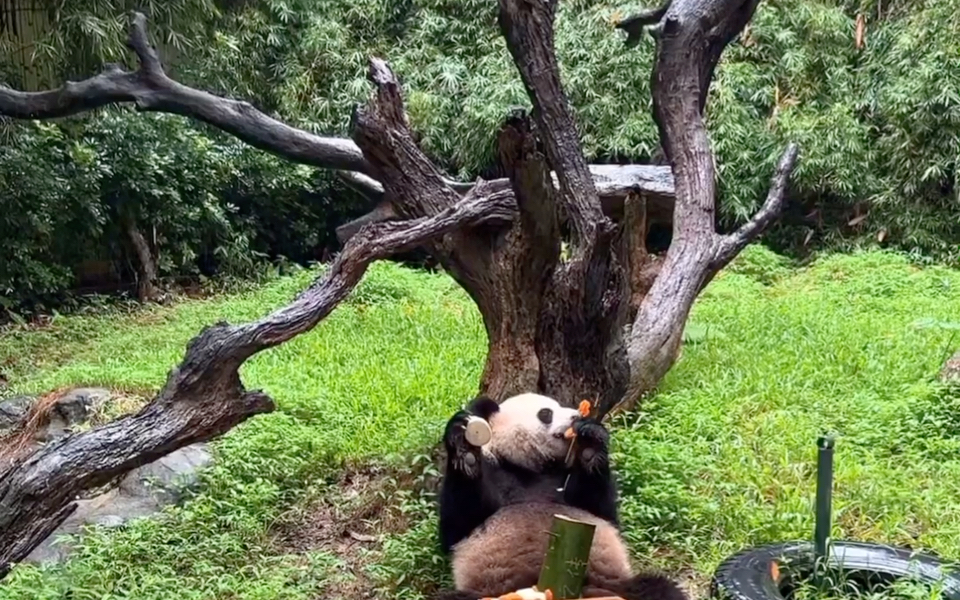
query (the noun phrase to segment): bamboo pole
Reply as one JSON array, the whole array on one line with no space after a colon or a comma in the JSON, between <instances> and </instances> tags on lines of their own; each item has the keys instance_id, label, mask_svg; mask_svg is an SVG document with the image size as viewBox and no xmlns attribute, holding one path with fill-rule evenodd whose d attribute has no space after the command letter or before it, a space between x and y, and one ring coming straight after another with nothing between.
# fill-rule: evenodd
<instances>
[{"instance_id":1,"label":"bamboo pole","mask_svg":"<svg viewBox=\"0 0 960 600\"><path fill-rule=\"evenodd\" d=\"M542 591L551 590L554 600L568 600L580 598L585 577L596 525L576 520L562 515L554 515L548 548L537 585L537 589Z\"/></svg>"}]
</instances>

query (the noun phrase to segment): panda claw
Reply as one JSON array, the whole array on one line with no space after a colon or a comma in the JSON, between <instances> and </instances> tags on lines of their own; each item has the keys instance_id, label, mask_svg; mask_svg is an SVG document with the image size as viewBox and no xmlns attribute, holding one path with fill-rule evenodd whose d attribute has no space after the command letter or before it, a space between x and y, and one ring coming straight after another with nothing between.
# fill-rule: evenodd
<instances>
[{"instance_id":1,"label":"panda claw","mask_svg":"<svg viewBox=\"0 0 960 600\"><path fill-rule=\"evenodd\" d=\"M463 474L469 478L474 479L479 475L481 463L479 453L479 448L470 444L466 437L466 426L469 419L474 416L466 411L460 411L452 417L448 423L445 436L445 442L450 466L455 470Z\"/></svg>"},{"instance_id":2,"label":"panda claw","mask_svg":"<svg viewBox=\"0 0 960 600\"><path fill-rule=\"evenodd\" d=\"M604 426L592 418L580 418L575 421L573 427L576 437L580 444L588 444L592 446L600 446L605 447L609 438L609 434Z\"/></svg>"},{"instance_id":3,"label":"panda claw","mask_svg":"<svg viewBox=\"0 0 960 600\"><path fill-rule=\"evenodd\" d=\"M585 418L576 420L573 427L576 433L577 445L577 458L581 466L590 472L594 472L601 468L607 459L607 446L609 438L609 434L602 424L591 418Z\"/></svg>"}]
</instances>

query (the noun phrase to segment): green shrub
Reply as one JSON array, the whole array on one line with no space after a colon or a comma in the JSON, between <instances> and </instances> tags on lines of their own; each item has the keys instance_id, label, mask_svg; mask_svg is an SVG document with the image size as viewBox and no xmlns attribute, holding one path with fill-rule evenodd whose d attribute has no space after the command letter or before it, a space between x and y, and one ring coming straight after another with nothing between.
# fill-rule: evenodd
<instances>
[{"instance_id":1,"label":"green shrub","mask_svg":"<svg viewBox=\"0 0 960 600\"><path fill-rule=\"evenodd\" d=\"M725 230L739 224L760 206L778 156L789 139L802 145L785 216L765 240L776 251L802 256L816 250L883 246L911 252L914 260L952 261L960 255L955 164L960 153L960 66L956 64L958 15L952 0L937 0L900 6L788 0L761 4L749 28L724 54L708 106L708 123L719 164L720 222ZM281 256L301 264L322 259L335 226L363 211L362 202L327 173L299 167L179 118L105 112L89 118L42 125L4 124L4 152L0 154L0 232L5 248L0 265L0 298L6 307L61 301L79 259L109 261L129 279L131 261L117 246L115 211L119 203L134 204L156 238L163 273L171 278L225 272L249 278L263 260ZM153 32L178 48L176 76L200 88L250 100L260 108L312 132L346 136L352 108L369 94L365 65L370 54L387 58L403 79L406 105L420 144L440 166L465 179L493 172L495 132L509 108L529 103L495 23L496 6L486 2L343 0L256 0L230 4L220 11L207 0L182 0L151 16ZM556 27L556 43L566 89L577 114L585 151L591 161L647 162L658 145L648 85L654 42L646 37L637 48L626 50L612 23L641 6L582 0L562 4ZM121 7L115 1L62 7L61 21L37 51L57 75L92 72L94 65L123 56ZM0 42L0 73L11 82L20 54ZM858 50L853 35L858 14L867 22L866 46Z\"/></svg>"},{"instance_id":2,"label":"green shrub","mask_svg":"<svg viewBox=\"0 0 960 600\"><path fill-rule=\"evenodd\" d=\"M22 122L11 128L11 140L0 149L0 205L0 309L31 311L60 306L91 263L99 261L109 269L89 282L103 289L130 281L135 273L135 259L119 221L120 212L133 216L155 254L160 277L173 280L218 275L251 279L262 275L266 259L280 256L302 263L322 258L322 251L334 244L334 226L363 210L363 204L335 184L331 175L284 161L182 117L120 109L56 123Z\"/></svg>"}]
</instances>

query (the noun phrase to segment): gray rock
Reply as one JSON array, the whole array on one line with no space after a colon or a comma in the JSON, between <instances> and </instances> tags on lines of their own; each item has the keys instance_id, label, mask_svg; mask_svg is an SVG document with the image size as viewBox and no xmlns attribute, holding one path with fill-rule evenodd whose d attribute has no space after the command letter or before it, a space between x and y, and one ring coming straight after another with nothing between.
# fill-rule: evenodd
<instances>
[{"instance_id":1,"label":"gray rock","mask_svg":"<svg viewBox=\"0 0 960 600\"><path fill-rule=\"evenodd\" d=\"M119 515L108 514L97 517L91 521L91 524L101 527L108 528L118 528L125 524L125 518Z\"/></svg>"},{"instance_id":2,"label":"gray rock","mask_svg":"<svg viewBox=\"0 0 960 600\"><path fill-rule=\"evenodd\" d=\"M121 526L131 519L147 516L156 512L161 508L154 499L128 498L115 489L90 499L77 501L77 510L66 520L46 539L32 551L24 561L37 564L61 562L66 559L73 549L78 535L82 534L84 528L93 525L105 526L113 528Z\"/></svg>"},{"instance_id":3,"label":"gray rock","mask_svg":"<svg viewBox=\"0 0 960 600\"><path fill-rule=\"evenodd\" d=\"M50 408L48 425L35 433L36 440L47 441L66 435L75 426L86 422L109 401L112 395L109 390L101 388L77 388L67 392ZM36 399L28 396L16 396L0 403L0 433L15 428L25 421Z\"/></svg>"},{"instance_id":4,"label":"gray rock","mask_svg":"<svg viewBox=\"0 0 960 600\"><path fill-rule=\"evenodd\" d=\"M90 499L78 501L76 511L26 558L25 562L38 564L62 562L71 552L77 536L82 534L84 528L91 525L112 528L121 527L132 519L151 516L166 506L181 501L183 489L195 486L199 480L199 470L213 463L213 457L205 444L195 444L181 449L156 461L133 470L123 479L118 487Z\"/></svg>"},{"instance_id":5,"label":"gray rock","mask_svg":"<svg viewBox=\"0 0 960 600\"><path fill-rule=\"evenodd\" d=\"M30 409L35 400L33 397L25 396L16 396L0 402L0 432L15 428L26 419Z\"/></svg>"},{"instance_id":6,"label":"gray rock","mask_svg":"<svg viewBox=\"0 0 960 600\"><path fill-rule=\"evenodd\" d=\"M76 388L64 394L57 402L51 412L58 417L68 426L80 425L86 422L111 399L112 394L109 390L102 388Z\"/></svg>"},{"instance_id":7,"label":"gray rock","mask_svg":"<svg viewBox=\"0 0 960 600\"><path fill-rule=\"evenodd\" d=\"M127 496L146 498L152 497L163 503L174 503L179 501L184 490L195 487L199 480L199 470L212 463L213 458L205 444L195 444L183 448L152 463L145 465L129 473L121 482L119 487Z\"/></svg>"},{"instance_id":8,"label":"gray rock","mask_svg":"<svg viewBox=\"0 0 960 600\"><path fill-rule=\"evenodd\" d=\"M40 440L48 440L63 436L76 426L86 422L111 399L112 395L109 390L102 388L76 388L65 393L50 409L48 426L37 432L36 438ZM17 427L25 420L36 399L28 396L16 396L0 403L0 432Z\"/></svg>"},{"instance_id":9,"label":"gray rock","mask_svg":"<svg viewBox=\"0 0 960 600\"><path fill-rule=\"evenodd\" d=\"M68 435L76 426L87 422L111 399L112 395L109 390L101 388L76 388L65 393L54 405L49 412L49 422L45 428L37 432L36 437L44 442Z\"/></svg>"}]
</instances>

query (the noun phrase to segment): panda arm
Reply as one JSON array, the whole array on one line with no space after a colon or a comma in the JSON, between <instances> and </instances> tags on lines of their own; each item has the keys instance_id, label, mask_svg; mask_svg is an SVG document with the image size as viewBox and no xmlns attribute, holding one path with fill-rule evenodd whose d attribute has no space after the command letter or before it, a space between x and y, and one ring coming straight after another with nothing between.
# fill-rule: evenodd
<instances>
[{"instance_id":1,"label":"panda arm","mask_svg":"<svg viewBox=\"0 0 960 600\"><path fill-rule=\"evenodd\" d=\"M440 507L439 522L441 551L445 554L449 554L453 546L465 538L496 511L484 500L483 485L480 479L472 479L460 473L448 471L442 486L439 503Z\"/></svg>"},{"instance_id":2,"label":"panda arm","mask_svg":"<svg viewBox=\"0 0 960 600\"><path fill-rule=\"evenodd\" d=\"M569 475L564 494L565 501L572 505L587 511L610 522L616 526L619 525L617 510L617 492L615 479L610 468L608 450L609 434L602 424L593 419L580 419L574 425L577 449L576 458Z\"/></svg>"},{"instance_id":3,"label":"panda arm","mask_svg":"<svg viewBox=\"0 0 960 600\"><path fill-rule=\"evenodd\" d=\"M465 409L455 414L448 422L444 437L447 454L447 464L440 495L440 536L441 550L447 555L451 548L492 515L496 508L489 505L488 494L484 493L485 480L483 464L484 458L479 448L469 443L465 437L465 428L468 417L475 416L487 419L500 408L495 402L485 397L479 397L470 403Z\"/></svg>"}]
</instances>

